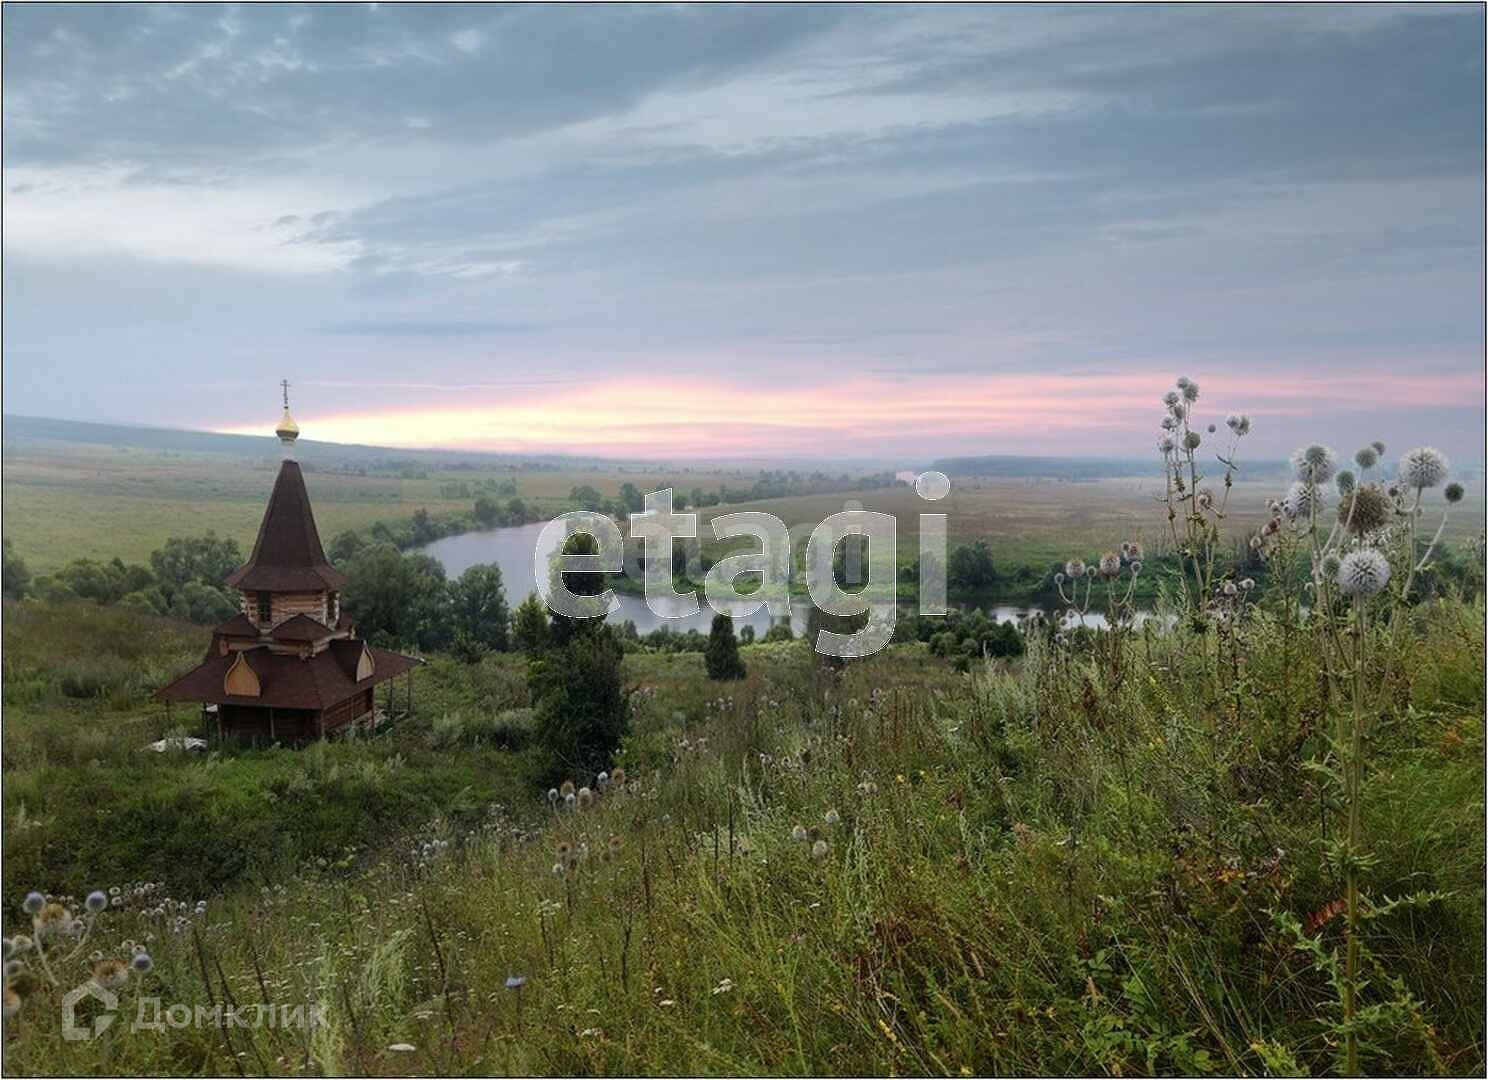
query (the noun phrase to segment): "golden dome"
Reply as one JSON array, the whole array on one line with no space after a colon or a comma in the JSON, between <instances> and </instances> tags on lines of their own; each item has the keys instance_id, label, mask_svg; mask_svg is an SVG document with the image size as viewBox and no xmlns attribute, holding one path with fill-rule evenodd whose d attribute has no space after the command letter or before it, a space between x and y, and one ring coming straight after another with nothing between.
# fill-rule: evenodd
<instances>
[{"instance_id":1,"label":"golden dome","mask_svg":"<svg viewBox=\"0 0 1488 1080\"><path fill-rule=\"evenodd\" d=\"M287 444L291 443L300 435L298 426L291 416L287 406L276 429L276 435Z\"/></svg>"}]
</instances>

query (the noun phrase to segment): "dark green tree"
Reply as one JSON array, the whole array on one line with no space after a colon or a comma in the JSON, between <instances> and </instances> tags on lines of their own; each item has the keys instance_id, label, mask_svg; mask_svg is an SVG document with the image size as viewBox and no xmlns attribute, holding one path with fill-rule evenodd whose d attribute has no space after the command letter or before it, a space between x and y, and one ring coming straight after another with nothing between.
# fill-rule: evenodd
<instances>
[{"instance_id":1,"label":"dark green tree","mask_svg":"<svg viewBox=\"0 0 1488 1080\"><path fill-rule=\"evenodd\" d=\"M537 594L533 591L517 608L512 619L512 638L515 649L528 654L535 654L546 648L550 642L548 611Z\"/></svg>"},{"instance_id":2,"label":"dark green tree","mask_svg":"<svg viewBox=\"0 0 1488 1080\"><path fill-rule=\"evenodd\" d=\"M499 504L490 497L483 495L475 498L473 514L478 523L488 528L497 525L501 516L501 510Z\"/></svg>"},{"instance_id":3,"label":"dark green tree","mask_svg":"<svg viewBox=\"0 0 1488 1080\"><path fill-rule=\"evenodd\" d=\"M632 482L626 482L620 488L619 497L626 510L631 513L641 513L644 508L644 496Z\"/></svg>"},{"instance_id":4,"label":"dark green tree","mask_svg":"<svg viewBox=\"0 0 1488 1080\"><path fill-rule=\"evenodd\" d=\"M455 640L463 642L467 656L487 651L505 651L508 647L509 613L499 566L495 564L477 564L468 568L450 587L451 611Z\"/></svg>"},{"instance_id":5,"label":"dark green tree","mask_svg":"<svg viewBox=\"0 0 1488 1080\"><path fill-rule=\"evenodd\" d=\"M227 575L243 563L244 558L237 542L229 538L219 538L209 531L205 536L193 538L171 538L160 548L151 553L150 562L158 584L169 593L193 581L219 585Z\"/></svg>"},{"instance_id":6,"label":"dark green tree","mask_svg":"<svg viewBox=\"0 0 1488 1080\"><path fill-rule=\"evenodd\" d=\"M555 611L551 617L550 632L553 642L560 647L564 646L574 637L595 630L603 625L602 618L571 616ZM577 596L597 596L605 590L604 575L601 571L582 570L578 571L567 571L562 574L564 584L570 592ZM577 532L568 537L562 549L564 554L599 554L598 541L589 533ZM553 573L557 572L555 559Z\"/></svg>"},{"instance_id":7,"label":"dark green tree","mask_svg":"<svg viewBox=\"0 0 1488 1080\"><path fill-rule=\"evenodd\" d=\"M735 680L744 678L746 674L745 666L740 656L731 618L727 614L719 613L713 617L707 647L704 654L705 665L709 679L720 680Z\"/></svg>"},{"instance_id":8,"label":"dark green tree","mask_svg":"<svg viewBox=\"0 0 1488 1080\"><path fill-rule=\"evenodd\" d=\"M622 682L623 647L608 627L600 625L572 637L563 644L537 654L529 666L529 689L535 716L536 740L546 753L549 777L587 776L609 767L628 727L628 697Z\"/></svg>"},{"instance_id":9,"label":"dark green tree","mask_svg":"<svg viewBox=\"0 0 1488 1080\"><path fill-rule=\"evenodd\" d=\"M990 547L986 540L977 540L973 544L960 546L952 552L947 569L947 586L952 589L969 590L985 589L995 584L996 578Z\"/></svg>"},{"instance_id":10,"label":"dark green tree","mask_svg":"<svg viewBox=\"0 0 1488 1080\"><path fill-rule=\"evenodd\" d=\"M451 640L449 592L443 568L433 557L417 554L405 555L389 544L379 544L365 549L342 568L348 579L343 596L343 607L356 613L357 622L366 636L375 642L395 646L411 645L426 649L439 648Z\"/></svg>"}]
</instances>

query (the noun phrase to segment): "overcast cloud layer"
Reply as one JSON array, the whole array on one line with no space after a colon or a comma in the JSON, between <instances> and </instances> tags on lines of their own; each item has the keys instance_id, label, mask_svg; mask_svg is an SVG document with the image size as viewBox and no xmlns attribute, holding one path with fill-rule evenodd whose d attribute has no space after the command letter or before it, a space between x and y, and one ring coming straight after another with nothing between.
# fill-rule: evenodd
<instances>
[{"instance_id":1,"label":"overcast cloud layer","mask_svg":"<svg viewBox=\"0 0 1488 1080\"><path fill-rule=\"evenodd\" d=\"M1256 414L1258 449L1281 452L1300 439L1436 441L1458 456L1480 459L1483 439L1484 15L1481 8L607 7L17 7L4 8L4 392L7 412L226 429L272 425L279 377L290 377L307 437L648 453L901 455L988 451L1145 453L1164 380L1190 373L1216 408Z\"/></svg>"}]
</instances>

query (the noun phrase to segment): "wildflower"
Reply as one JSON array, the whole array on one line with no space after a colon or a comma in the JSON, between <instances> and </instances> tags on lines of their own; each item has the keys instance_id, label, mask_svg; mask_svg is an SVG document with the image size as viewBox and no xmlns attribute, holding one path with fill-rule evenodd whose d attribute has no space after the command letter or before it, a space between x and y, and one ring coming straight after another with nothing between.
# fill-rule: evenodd
<instances>
[{"instance_id":1,"label":"wildflower","mask_svg":"<svg viewBox=\"0 0 1488 1080\"><path fill-rule=\"evenodd\" d=\"M107 894L95 890L88 895L85 901L85 907L88 912L97 914L107 908L109 901Z\"/></svg>"},{"instance_id":2,"label":"wildflower","mask_svg":"<svg viewBox=\"0 0 1488 1080\"><path fill-rule=\"evenodd\" d=\"M587 787L580 788L577 794L577 804L580 809L587 809L591 807L593 802L593 792Z\"/></svg>"},{"instance_id":3,"label":"wildflower","mask_svg":"<svg viewBox=\"0 0 1488 1080\"><path fill-rule=\"evenodd\" d=\"M1180 395L1177 391L1171 390L1164 394L1162 401L1164 405L1170 407L1179 403L1180 399Z\"/></svg>"},{"instance_id":4,"label":"wildflower","mask_svg":"<svg viewBox=\"0 0 1488 1080\"><path fill-rule=\"evenodd\" d=\"M1285 513L1290 517L1296 519L1309 517L1324 508L1324 498L1322 490L1313 484L1299 481L1292 484L1283 503Z\"/></svg>"},{"instance_id":5,"label":"wildflower","mask_svg":"<svg viewBox=\"0 0 1488 1080\"><path fill-rule=\"evenodd\" d=\"M1397 470L1398 476L1410 487L1419 490L1438 486L1445 480L1448 472L1448 463L1446 457L1439 451L1431 447L1421 447L1409 451L1402 457Z\"/></svg>"},{"instance_id":6,"label":"wildflower","mask_svg":"<svg viewBox=\"0 0 1488 1080\"><path fill-rule=\"evenodd\" d=\"M1065 573L1070 579L1078 580L1084 576L1086 571L1085 564L1080 560L1070 560L1065 565Z\"/></svg>"},{"instance_id":7,"label":"wildflower","mask_svg":"<svg viewBox=\"0 0 1488 1080\"><path fill-rule=\"evenodd\" d=\"M1244 578L1239 583L1239 587L1242 592L1249 592L1253 590L1256 583L1252 578Z\"/></svg>"},{"instance_id":8,"label":"wildflower","mask_svg":"<svg viewBox=\"0 0 1488 1080\"><path fill-rule=\"evenodd\" d=\"M791 834L792 839L798 842L805 842L808 838L808 832L804 826L798 824L793 827Z\"/></svg>"},{"instance_id":9,"label":"wildflower","mask_svg":"<svg viewBox=\"0 0 1488 1080\"><path fill-rule=\"evenodd\" d=\"M556 806L559 798L559 793L557 788L551 788L548 790L547 797L551 806Z\"/></svg>"},{"instance_id":10,"label":"wildflower","mask_svg":"<svg viewBox=\"0 0 1488 1080\"><path fill-rule=\"evenodd\" d=\"M17 992L11 986L5 986L0 997L0 1014L7 1018L13 1017L20 1010L21 1000Z\"/></svg>"},{"instance_id":11,"label":"wildflower","mask_svg":"<svg viewBox=\"0 0 1488 1080\"><path fill-rule=\"evenodd\" d=\"M508 976L505 981L505 988L509 990L518 990L525 986L527 980L527 976L517 976Z\"/></svg>"},{"instance_id":12,"label":"wildflower","mask_svg":"<svg viewBox=\"0 0 1488 1080\"><path fill-rule=\"evenodd\" d=\"M1222 587L1223 594L1227 597L1232 597L1236 595L1238 591L1237 585L1231 581L1225 581Z\"/></svg>"},{"instance_id":13,"label":"wildflower","mask_svg":"<svg viewBox=\"0 0 1488 1080\"><path fill-rule=\"evenodd\" d=\"M1206 487L1197 491L1196 500L1198 506L1201 510L1208 511L1213 509L1215 502L1214 492Z\"/></svg>"},{"instance_id":14,"label":"wildflower","mask_svg":"<svg viewBox=\"0 0 1488 1080\"><path fill-rule=\"evenodd\" d=\"M811 851L812 858L818 860L824 858L828 852L828 845L825 839L818 839L813 845Z\"/></svg>"},{"instance_id":15,"label":"wildflower","mask_svg":"<svg viewBox=\"0 0 1488 1080\"><path fill-rule=\"evenodd\" d=\"M566 872L566 865L562 862L556 862L551 869L551 873L556 877L562 877Z\"/></svg>"},{"instance_id":16,"label":"wildflower","mask_svg":"<svg viewBox=\"0 0 1488 1080\"><path fill-rule=\"evenodd\" d=\"M623 838L617 834L612 834L607 841L607 850L610 856L618 856L623 847Z\"/></svg>"},{"instance_id":17,"label":"wildflower","mask_svg":"<svg viewBox=\"0 0 1488 1080\"><path fill-rule=\"evenodd\" d=\"M108 959L100 962L92 968L92 980L105 989L115 989L123 985L128 981L129 973L129 965L119 959Z\"/></svg>"},{"instance_id":18,"label":"wildflower","mask_svg":"<svg viewBox=\"0 0 1488 1080\"><path fill-rule=\"evenodd\" d=\"M1355 452L1354 459L1356 465L1362 470L1366 470L1376 465L1379 461L1380 453L1372 446L1366 446Z\"/></svg>"},{"instance_id":19,"label":"wildflower","mask_svg":"<svg viewBox=\"0 0 1488 1080\"><path fill-rule=\"evenodd\" d=\"M576 797L573 792L569 792L564 797L566 807L571 810L575 808L576 804Z\"/></svg>"},{"instance_id":20,"label":"wildflower","mask_svg":"<svg viewBox=\"0 0 1488 1080\"><path fill-rule=\"evenodd\" d=\"M729 978L722 978L719 982L710 992L714 995L730 992L733 988L733 981Z\"/></svg>"},{"instance_id":21,"label":"wildflower","mask_svg":"<svg viewBox=\"0 0 1488 1080\"><path fill-rule=\"evenodd\" d=\"M1359 600L1367 599L1381 591L1389 581L1390 571L1388 560L1378 550L1371 548L1362 548L1343 557L1335 577L1342 592Z\"/></svg>"},{"instance_id":22,"label":"wildflower","mask_svg":"<svg viewBox=\"0 0 1488 1080\"><path fill-rule=\"evenodd\" d=\"M1063 584L1066 579L1064 573L1062 572L1056 572L1054 576L1054 582L1058 585Z\"/></svg>"},{"instance_id":23,"label":"wildflower","mask_svg":"<svg viewBox=\"0 0 1488 1080\"><path fill-rule=\"evenodd\" d=\"M1448 503L1454 504L1459 502L1463 499L1465 492L1462 484L1455 482L1447 484L1444 490L1444 495Z\"/></svg>"},{"instance_id":24,"label":"wildflower","mask_svg":"<svg viewBox=\"0 0 1488 1080\"><path fill-rule=\"evenodd\" d=\"M71 928L72 918L70 913L61 905L53 902L45 905L35 919L35 926L38 937L51 936L67 932Z\"/></svg>"},{"instance_id":25,"label":"wildflower","mask_svg":"<svg viewBox=\"0 0 1488 1080\"><path fill-rule=\"evenodd\" d=\"M607 788L609 781L609 774L605 771L601 771L596 778L596 787L602 792Z\"/></svg>"},{"instance_id":26,"label":"wildflower","mask_svg":"<svg viewBox=\"0 0 1488 1080\"><path fill-rule=\"evenodd\" d=\"M1172 436L1165 434L1159 438L1157 446L1160 452L1165 455L1170 454L1175 448L1176 444Z\"/></svg>"},{"instance_id":27,"label":"wildflower","mask_svg":"<svg viewBox=\"0 0 1488 1080\"><path fill-rule=\"evenodd\" d=\"M557 842L555 853L560 861L567 863L571 860L573 853L573 847L567 840Z\"/></svg>"},{"instance_id":28,"label":"wildflower","mask_svg":"<svg viewBox=\"0 0 1488 1080\"><path fill-rule=\"evenodd\" d=\"M1342 494L1346 494L1352 491L1356 485L1356 478L1352 471L1348 470L1340 470L1335 479L1335 484L1338 490Z\"/></svg>"},{"instance_id":29,"label":"wildflower","mask_svg":"<svg viewBox=\"0 0 1488 1080\"><path fill-rule=\"evenodd\" d=\"M1121 566L1120 556L1114 553L1107 553L1102 555L1099 561L1099 571L1102 576L1107 578L1116 576L1120 572Z\"/></svg>"},{"instance_id":30,"label":"wildflower","mask_svg":"<svg viewBox=\"0 0 1488 1080\"><path fill-rule=\"evenodd\" d=\"M864 780L857 785L856 790L860 797L866 797L877 794L878 789L876 783L870 780Z\"/></svg>"},{"instance_id":31,"label":"wildflower","mask_svg":"<svg viewBox=\"0 0 1488 1080\"><path fill-rule=\"evenodd\" d=\"M412 1052L416 1051L416 1046L405 1042L390 1044L387 1050L395 1052Z\"/></svg>"},{"instance_id":32,"label":"wildflower","mask_svg":"<svg viewBox=\"0 0 1488 1080\"><path fill-rule=\"evenodd\" d=\"M1125 541L1122 546L1122 553L1125 558L1130 561L1141 560L1144 556L1144 551L1143 547L1139 542L1133 541Z\"/></svg>"},{"instance_id":33,"label":"wildflower","mask_svg":"<svg viewBox=\"0 0 1488 1080\"><path fill-rule=\"evenodd\" d=\"M153 968L153 961L149 954L141 948L134 955L130 962L134 971L140 974L148 974Z\"/></svg>"},{"instance_id":34,"label":"wildflower","mask_svg":"<svg viewBox=\"0 0 1488 1080\"><path fill-rule=\"evenodd\" d=\"M1297 480L1317 484L1324 483L1331 479L1336 468L1336 456L1333 450L1321 444L1312 444L1293 452L1289 459Z\"/></svg>"},{"instance_id":35,"label":"wildflower","mask_svg":"<svg viewBox=\"0 0 1488 1080\"><path fill-rule=\"evenodd\" d=\"M1202 440L1198 432L1194 431L1189 431L1184 435L1183 442L1184 449L1190 450L1197 449L1201 444Z\"/></svg>"},{"instance_id":36,"label":"wildflower","mask_svg":"<svg viewBox=\"0 0 1488 1080\"><path fill-rule=\"evenodd\" d=\"M22 907L26 913L34 916L40 913L45 906L47 901L44 895L39 892L34 891L27 894L23 902Z\"/></svg>"},{"instance_id":37,"label":"wildflower","mask_svg":"<svg viewBox=\"0 0 1488 1080\"><path fill-rule=\"evenodd\" d=\"M564 780L560 786L560 795L566 799L575 793L576 789L575 785L572 780Z\"/></svg>"},{"instance_id":38,"label":"wildflower","mask_svg":"<svg viewBox=\"0 0 1488 1080\"><path fill-rule=\"evenodd\" d=\"M1199 395L1199 388L1198 384L1189 379L1184 379L1178 384L1185 402L1192 403L1196 401Z\"/></svg>"},{"instance_id":39,"label":"wildflower","mask_svg":"<svg viewBox=\"0 0 1488 1080\"><path fill-rule=\"evenodd\" d=\"M840 816L837 810L834 808L826 811L824 818L825 823L830 827L836 827L840 822Z\"/></svg>"},{"instance_id":40,"label":"wildflower","mask_svg":"<svg viewBox=\"0 0 1488 1080\"><path fill-rule=\"evenodd\" d=\"M618 788L623 787L626 781L626 775L624 767L617 767L613 772L610 778L610 782Z\"/></svg>"},{"instance_id":41,"label":"wildflower","mask_svg":"<svg viewBox=\"0 0 1488 1080\"><path fill-rule=\"evenodd\" d=\"M1390 499L1375 484L1363 486L1348 494L1340 501L1337 512L1339 521L1347 524L1348 530L1354 534L1362 537L1385 527L1390 521L1392 510Z\"/></svg>"},{"instance_id":42,"label":"wildflower","mask_svg":"<svg viewBox=\"0 0 1488 1080\"><path fill-rule=\"evenodd\" d=\"M1143 564L1141 559L1133 559L1129 566L1130 571L1134 576L1140 574Z\"/></svg>"},{"instance_id":43,"label":"wildflower","mask_svg":"<svg viewBox=\"0 0 1488 1080\"><path fill-rule=\"evenodd\" d=\"M1331 578L1336 577L1341 566L1341 560L1337 554L1331 552L1323 556L1320 565L1321 570L1324 576Z\"/></svg>"}]
</instances>

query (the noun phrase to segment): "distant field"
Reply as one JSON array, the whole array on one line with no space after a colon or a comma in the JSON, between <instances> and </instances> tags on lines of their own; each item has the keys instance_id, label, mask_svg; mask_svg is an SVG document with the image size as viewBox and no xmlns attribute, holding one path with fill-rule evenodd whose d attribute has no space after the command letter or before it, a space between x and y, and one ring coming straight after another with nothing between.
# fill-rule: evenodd
<instances>
[{"instance_id":1,"label":"distant field","mask_svg":"<svg viewBox=\"0 0 1488 1080\"><path fill-rule=\"evenodd\" d=\"M254 539L279 464L272 459L56 442L33 442L6 450L3 465L4 533L34 573L52 571L74 557L119 558L140 563L169 537L200 535L210 529L237 540L247 551ZM449 499L440 493L444 484L464 482L473 487L485 478L515 479L520 497L550 513L564 508L571 489L587 484L610 496L627 480L646 490L668 480L683 489L752 482L753 473L630 470L572 471L494 467L488 469L431 470L415 478L316 471L307 465L307 482L323 540L341 531L409 517L420 507L435 515L472 509L473 499Z\"/></svg>"},{"instance_id":2,"label":"distant field","mask_svg":"<svg viewBox=\"0 0 1488 1080\"><path fill-rule=\"evenodd\" d=\"M142 562L169 537L200 535L209 529L236 539L246 549L252 544L278 464L272 457L255 457L29 439L7 448L3 464L4 531L33 572L47 572L78 556ZM913 559L921 512L947 512L953 543L986 538L1003 564L1042 564L1110 549L1124 539L1135 539L1154 549L1162 546L1166 523L1157 501L1162 479L1155 469L1152 477L1077 481L1045 479L956 479L951 495L935 504L923 501L909 487L797 496L703 509L703 538L712 536L707 522L721 514L753 509L776 513L790 526L813 524L855 500L867 509L894 514L899 522L899 559ZM443 485L463 482L474 488L484 478L515 479L520 497L549 515L568 507L569 491L584 484L612 497L627 480L646 492L669 483L681 490L753 483L755 469L665 470L637 466L565 470L494 464L488 468L414 470L407 474L326 472L307 462L307 481L323 539L379 521L404 520L420 507L435 515L470 510L474 499L445 497ZM1238 483L1231 494L1229 525L1232 536L1247 536L1264 521L1266 501L1278 493L1277 482ZM1483 516L1483 494L1470 485L1468 499L1455 510L1447 535L1459 539L1479 533Z\"/></svg>"}]
</instances>

